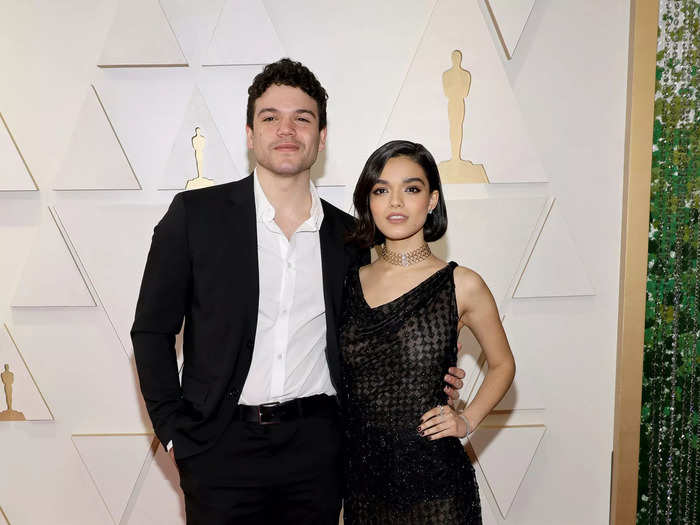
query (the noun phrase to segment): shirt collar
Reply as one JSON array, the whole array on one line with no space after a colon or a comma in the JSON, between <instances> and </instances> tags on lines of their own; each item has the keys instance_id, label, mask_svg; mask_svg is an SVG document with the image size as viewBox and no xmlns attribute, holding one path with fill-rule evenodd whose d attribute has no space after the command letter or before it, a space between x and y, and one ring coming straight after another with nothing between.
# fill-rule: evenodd
<instances>
[{"instance_id":1,"label":"shirt collar","mask_svg":"<svg viewBox=\"0 0 700 525\"><path fill-rule=\"evenodd\" d=\"M267 198L260 184L256 169L253 173L254 183L254 196L257 221L268 225L274 222L275 215L275 209ZM298 227L297 231L318 231L322 223L324 216L321 200L315 185L310 180L309 184L312 203L311 202L310 214L309 218Z\"/></svg>"}]
</instances>

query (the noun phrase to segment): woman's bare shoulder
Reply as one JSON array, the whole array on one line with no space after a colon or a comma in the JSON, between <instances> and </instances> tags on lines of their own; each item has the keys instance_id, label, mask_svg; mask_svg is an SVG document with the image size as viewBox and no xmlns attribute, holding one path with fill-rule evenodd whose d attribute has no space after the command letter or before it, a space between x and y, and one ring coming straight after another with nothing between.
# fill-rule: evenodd
<instances>
[{"instance_id":1,"label":"woman's bare shoulder","mask_svg":"<svg viewBox=\"0 0 700 525\"><path fill-rule=\"evenodd\" d=\"M454 279L456 288L461 291L469 294L476 293L488 288L485 282L479 274L470 268L462 266L457 266L454 270Z\"/></svg>"}]
</instances>

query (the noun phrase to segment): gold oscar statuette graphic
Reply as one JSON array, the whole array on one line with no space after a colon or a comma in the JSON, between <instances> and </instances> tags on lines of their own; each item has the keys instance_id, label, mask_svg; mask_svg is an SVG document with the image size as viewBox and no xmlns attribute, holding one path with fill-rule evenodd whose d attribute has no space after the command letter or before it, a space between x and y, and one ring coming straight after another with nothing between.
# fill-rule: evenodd
<instances>
[{"instance_id":1,"label":"gold oscar statuette graphic","mask_svg":"<svg viewBox=\"0 0 700 525\"><path fill-rule=\"evenodd\" d=\"M451 160L440 162L439 169L443 183L489 183L488 179L483 165L461 159L461 147L463 135L463 125L465 114L465 99L469 93L471 82L471 74L461 67L462 55L459 50L454 50L451 56L453 65L450 69L444 72L442 77L444 93L448 100L448 114L450 130Z\"/></svg>"},{"instance_id":2,"label":"gold oscar statuette graphic","mask_svg":"<svg viewBox=\"0 0 700 525\"><path fill-rule=\"evenodd\" d=\"M186 190L203 188L215 185L215 181L204 177L203 174L203 151L206 145L206 138L200 133L200 129L198 126L195 130L195 134L192 138L192 145L195 152L195 156L197 172L197 177L188 180L185 188Z\"/></svg>"},{"instance_id":3,"label":"gold oscar statuette graphic","mask_svg":"<svg viewBox=\"0 0 700 525\"><path fill-rule=\"evenodd\" d=\"M0 421L24 421L25 417L23 413L12 409L12 387L14 380L14 374L9 369L9 364L4 364L4 371L0 373L0 377L4 386L5 398L6 398L7 410L0 412Z\"/></svg>"}]
</instances>

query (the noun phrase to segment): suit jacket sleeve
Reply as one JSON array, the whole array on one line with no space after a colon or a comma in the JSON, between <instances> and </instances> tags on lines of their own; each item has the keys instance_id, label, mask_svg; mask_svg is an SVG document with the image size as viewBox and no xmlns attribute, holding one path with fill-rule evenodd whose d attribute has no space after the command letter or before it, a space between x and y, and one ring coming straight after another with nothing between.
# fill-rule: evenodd
<instances>
[{"instance_id":1,"label":"suit jacket sleeve","mask_svg":"<svg viewBox=\"0 0 700 525\"><path fill-rule=\"evenodd\" d=\"M186 216L183 198L180 193L173 200L166 214L155 227L139 294L131 335L142 394L157 437L164 445L171 441L175 432L175 422L182 403L175 348L175 337L180 330L187 307L191 283L191 267L187 239Z\"/></svg>"}]
</instances>

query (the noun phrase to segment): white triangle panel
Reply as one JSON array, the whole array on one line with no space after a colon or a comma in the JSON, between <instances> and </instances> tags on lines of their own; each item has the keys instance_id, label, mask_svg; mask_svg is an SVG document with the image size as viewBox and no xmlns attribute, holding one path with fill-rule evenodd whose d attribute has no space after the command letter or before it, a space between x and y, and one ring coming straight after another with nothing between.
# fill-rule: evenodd
<instances>
[{"instance_id":1,"label":"white triangle panel","mask_svg":"<svg viewBox=\"0 0 700 525\"><path fill-rule=\"evenodd\" d=\"M36 191L38 188L20 151L5 120L4 116L0 113L0 158L0 191Z\"/></svg>"},{"instance_id":2,"label":"white triangle panel","mask_svg":"<svg viewBox=\"0 0 700 525\"><path fill-rule=\"evenodd\" d=\"M490 289L496 301L500 305L517 277L523 264L527 249L534 234L536 225L546 203L546 197L532 198L497 198L446 200L447 214L449 218L449 227L445 236L434 244L434 253L446 260L452 260L479 273Z\"/></svg>"},{"instance_id":3,"label":"white triangle panel","mask_svg":"<svg viewBox=\"0 0 700 525\"><path fill-rule=\"evenodd\" d=\"M285 56L284 50L262 0L227 0L222 10L215 30L205 57L203 61L203 65L234 65L267 64Z\"/></svg>"},{"instance_id":4,"label":"white triangle panel","mask_svg":"<svg viewBox=\"0 0 700 525\"><path fill-rule=\"evenodd\" d=\"M184 189L188 180L197 177L197 166L192 141L196 128L200 128L200 134L205 137L205 144L202 155L203 159L203 170L202 176L220 183L238 180L240 176L224 143L207 105L199 90L195 88L192 94L184 117L177 135L174 141L163 179L158 189Z\"/></svg>"},{"instance_id":5,"label":"white triangle panel","mask_svg":"<svg viewBox=\"0 0 700 525\"><path fill-rule=\"evenodd\" d=\"M54 418L19 349L7 326L0 327L0 373L5 372L5 365L9 366L9 371L14 377L12 384L12 410L22 412L26 421L47 420L53 420ZM0 389L0 412L7 410L7 401L4 389ZM5 424L5 421L0 421L0 425Z\"/></svg>"},{"instance_id":6,"label":"white triangle panel","mask_svg":"<svg viewBox=\"0 0 700 525\"><path fill-rule=\"evenodd\" d=\"M179 476L177 468L162 446L158 446L155 457L148 467L147 471L138 488L138 492L134 494L128 514L128 525L151 525L155 524L180 525L185 525L185 511L183 494L179 486Z\"/></svg>"},{"instance_id":7,"label":"white triangle panel","mask_svg":"<svg viewBox=\"0 0 700 525\"><path fill-rule=\"evenodd\" d=\"M526 267L514 294L515 298L578 296L586 296L595 295L586 270L578 254L578 250L571 237L562 215L560 205L555 201L535 245Z\"/></svg>"},{"instance_id":8,"label":"white triangle panel","mask_svg":"<svg viewBox=\"0 0 700 525\"><path fill-rule=\"evenodd\" d=\"M255 167L254 160L247 148L245 128L246 124L246 115L247 89L252 83L255 76L262 70L262 66L240 66L229 68L203 68L199 80L199 87L206 101L236 168L241 177L250 174Z\"/></svg>"},{"instance_id":9,"label":"white triangle panel","mask_svg":"<svg viewBox=\"0 0 700 525\"><path fill-rule=\"evenodd\" d=\"M400 0L341 2L308 2L294 4L293 9L287 0L266 0L265 5L282 44L290 57L300 60L312 70L329 94L327 149L313 168L314 177L319 184L354 184L367 158L377 147L387 120L434 6L436 0L422 0L411 2ZM300 28L304 28L304 38L299 38Z\"/></svg>"},{"instance_id":10,"label":"white triangle panel","mask_svg":"<svg viewBox=\"0 0 700 525\"><path fill-rule=\"evenodd\" d=\"M480 427L470 436L469 440L502 516L506 518L520 486L526 475L533 458L546 429L543 425L493 428L485 427Z\"/></svg>"},{"instance_id":11,"label":"white triangle panel","mask_svg":"<svg viewBox=\"0 0 700 525\"><path fill-rule=\"evenodd\" d=\"M340 185L336 186L316 186L320 197L341 210L348 212L352 204L352 189L345 186Z\"/></svg>"},{"instance_id":12,"label":"white triangle panel","mask_svg":"<svg viewBox=\"0 0 700 525\"><path fill-rule=\"evenodd\" d=\"M535 3L535 0L487 0L487 4L508 59L513 57L518 42Z\"/></svg>"},{"instance_id":13,"label":"white triangle panel","mask_svg":"<svg viewBox=\"0 0 700 525\"><path fill-rule=\"evenodd\" d=\"M212 38L214 30L226 0L199 0L195 2L184 0L160 0L160 4L169 21L177 39L191 66L193 62L200 63Z\"/></svg>"},{"instance_id":14,"label":"white triangle panel","mask_svg":"<svg viewBox=\"0 0 700 525\"><path fill-rule=\"evenodd\" d=\"M465 115L463 127L462 158L477 164L482 164L491 183L534 182L546 181L544 171L535 149L531 142L516 100L487 26L476 0L441 0L437 4L397 100L380 142L398 139L406 139L422 143L431 151L437 162L451 159L447 105L442 82L442 74L452 67L451 55L454 50L460 50L462 54L461 67L471 73L471 85L465 104Z\"/></svg>"},{"instance_id":15,"label":"white triangle panel","mask_svg":"<svg viewBox=\"0 0 700 525\"><path fill-rule=\"evenodd\" d=\"M95 88L92 85L86 96L65 158L53 186L57 190L87 190L142 189L127 158L126 154Z\"/></svg>"},{"instance_id":16,"label":"white triangle panel","mask_svg":"<svg viewBox=\"0 0 700 525\"><path fill-rule=\"evenodd\" d=\"M98 63L100 67L154 66L185 66L187 63L178 42L160 5L158 0L119 0L116 14L105 43Z\"/></svg>"},{"instance_id":17,"label":"white triangle panel","mask_svg":"<svg viewBox=\"0 0 700 525\"><path fill-rule=\"evenodd\" d=\"M146 460L153 437L151 434L97 435L83 435L75 434L71 438L95 485L110 513L115 524L119 524L143 465Z\"/></svg>"},{"instance_id":18,"label":"white triangle panel","mask_svg":"<svg viewBox=\"0 0 700 525\"><path fill-rule=\"evenodd\" d=\"M11 306L16 307L91 307L97 304L86 283L59 227L52 213L46 216L40 228L38 237L25 265L14 296Z\"/></svg>"},{"instance_id":19,"label":"white triangle panel","mask_svg":"<svg viewBox=\"0 0 700 525\"><path fill-rule=\"evenodd\" d=\"M154 227L166 211L168 204L152 204L146 205L130 204L98 205L87 203L73 203L57 207L58 215L75 245L76 250L97 291L107 313L126 352L131 355L132 348L129 334L133 318L141 280Z\"/></svg>"}]
</instances>

